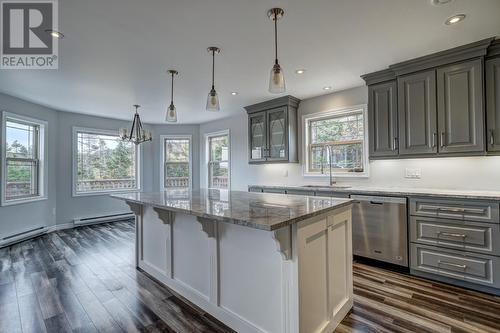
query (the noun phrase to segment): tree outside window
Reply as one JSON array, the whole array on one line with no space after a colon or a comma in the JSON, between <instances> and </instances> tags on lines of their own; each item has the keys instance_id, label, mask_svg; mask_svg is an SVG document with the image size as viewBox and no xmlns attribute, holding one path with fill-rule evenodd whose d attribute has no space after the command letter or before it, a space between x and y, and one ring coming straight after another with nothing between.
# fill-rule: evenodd
<instances>
[{"instance_id":1,"label":"tree outside window","mask_svg":"<svg viewBox=\"0 0 500 333\"><path fill-rule=\"evenodd\" d=\"M76 130L76 179L75 190L76 194L98 192L129 190L138 189L137 159L137 149L133 143L123 141L116 135L101 133L100 132Z\"/></svg>"}]
</instances>

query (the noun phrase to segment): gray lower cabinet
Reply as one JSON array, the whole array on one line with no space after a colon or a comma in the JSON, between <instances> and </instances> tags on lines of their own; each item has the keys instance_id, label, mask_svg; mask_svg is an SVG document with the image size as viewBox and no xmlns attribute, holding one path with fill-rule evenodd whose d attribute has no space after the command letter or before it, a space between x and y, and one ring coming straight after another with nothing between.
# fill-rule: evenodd
<instances>
[{"instance_id":1,"label":"gray lower cabinet","mask_svg":"<svg viewBox=\"0 0 500 333\"><path fill-rule=\"evenodd\" d=\"M410 230L411 242L468 251L479 252L494 255L500 255L500 225L493 223L486 223L467 221L448 220L428 217L410 216Z\"/></svg>"},{"instance_id":2,"label":"gray lower cabinet","mask_svg":"<svg viewBox=\"0 0 500 333\"><path fill-rule=\"evenodd\" d=\"M369 94L368 120L369 128L369 154L371 159L382 158L398 157L398 126L397 103L397 85L396 80L382 83L370 85L368 88Z\"/></svg>"},{"instance_id":3,"label":"gray lower cabinet","mask_svg":"<svg viewBox=\"0 0 500 333\"><path fill-rule=\"evenodd\" d=\"M399 155L431 155L437 153L437 121L436 98L436 74L435 70L432 70L398 77L398 105L399 127Z\"/></svg>"},{"instance_id":4,"label":"gray lower cabinet","mask_svg":"<svg viewBox=\"0 0 500 333\"><path fill-rule=\"evenodd\" d=\"M410 248L412 265L411 266L412 271L434 274L448 279L453 281L464 282L468 284L458 283L469 287L476 285L481 285L494 288L500 288L500 257L492 256L477 253L453 250L417 244L412 243Z\"/></svg>"},{"instance_id":5,"label":"gray lower cabinet","mask_svg":"<svg viewBox=\"0 0 500 333\"><path fill-rule=\"evenodd\" d=\"M457 200L450 198L410 198L410 206L409 210L410 220L410 270L412 274L474 289L500 294L500 234L499 203L476 200Z\"/></svg>"},{"instance_id":6,"label":"gray lower cabinet","mask_svg":"<svg viewBox=\"0 0 500 333\"><path fill-rule=\"evenodd\" d=\"M440 154L451 154L477 152L485 152L484 135L483 83L483 67L481 58L476 60L470 61L437 68L437 99L439 138L439 150Z\"/></svg>"},{"instance_id":7,"label":"gray lower cabinet","mask_svg":"<svg viewBox=\"0 0 500 333\"><path fill-rule=\"evenodd\" d=\"M487 124L487 146L488 152L496 153L500 152L500 58L494 58L486 61L486 102Z\"/></svg>"}]
</instances>

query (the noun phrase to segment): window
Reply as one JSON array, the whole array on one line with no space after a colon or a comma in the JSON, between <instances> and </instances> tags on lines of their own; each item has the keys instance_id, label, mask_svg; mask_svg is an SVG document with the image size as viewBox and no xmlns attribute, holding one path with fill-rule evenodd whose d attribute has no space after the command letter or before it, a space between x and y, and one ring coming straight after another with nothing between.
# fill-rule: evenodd
<instances>
[{"instance_id":1,"label":"window","mask_svg":"<svg viewBox=\"0 0 500 333\"><path fill-rule=\"evenodd\" d=\"M74 171L73 194L77 195L120 191L135 190L139 189L139 172L138 161L139 149L132 143L122 141L114 131L91 130L87 129L74 128L74 161L73 165Z\"/></svg>"},{"instance_id":2,"label":"window","mask_svg":"<svg viewBox=\"0 0 500 333\"><path fill-rule=\"evenodd\" d=\"M164 188L191 188L192 181L191 150L191 136L161 136L161 142L163 142L162 153L162 164L163 176L162 183Z\"/></svg>"},{"instance_id":3,"label":"window","mask_svg":"<svg viewBox=\"0 0 500 333\"><path fill-rule=\"evenodd\" d=\"M41 121L4 112L2 118L3 147L2 156L2 182L4 185L2 193L2 204L5 205L22 202L38 200L46 198L46 191L45 187L47 175L44 163L46 159L45 152L45 134L46 122Z\"/></svg>"},{"instance_id":4,"label":"window","mask_svg":"<svg viewBox=\"0 0 500 333\"><path fill-rule=\"evenodd\" d=\"M367 153L365 136L365 107L358 107L349 109L313 115L305 118L306 138L305 142L306 160L306 174L328 174L331 162L332 170L336 176L343 175L366 175L367 167Z\"/></svg>"},{"instance_id":5,"label":"window","mask_svg":"<svg viewBox=\"0 0 500 333\"><path fill-rule=\"evenodd\" d=\"M229 131L225 131L223 132L215 133L207 135L208 165L208 187L218 189L229 189L230 185L230 168L229 145Z\"/></svg>"}]
</instances>

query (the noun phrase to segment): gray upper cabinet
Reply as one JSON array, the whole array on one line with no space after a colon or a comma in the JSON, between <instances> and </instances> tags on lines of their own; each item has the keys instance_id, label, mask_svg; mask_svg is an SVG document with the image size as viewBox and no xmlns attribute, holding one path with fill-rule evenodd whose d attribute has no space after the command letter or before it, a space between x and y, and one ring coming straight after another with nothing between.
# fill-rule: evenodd
<instances>
[{"instance_id":1,"label":"gray upper cabinet","mask_svg":"<svg viewBox=\"0 0 500 333\"><path fill-rule=\"evenodd\" d=\"M270 163L298 162L298 155L297 130L298 126L297 119L297 109L300 101L292 96L286 96L246 107L245 108L248 114L248 148L249 164Z\"/></svg>"},{"instance_id":2,"label":"gray upper cabinet","mask_svg":"<svg viewBox=\"0 0 500 333\"><path fill-rule=\"evenodd\" d=\"M370 158L381 158L394 157L398 155L397 102L397 85L396 81L389 81L370 85L368 89L369 91L369 142Z\"/></svg>"},{"instance_id":3,"label":"gray upper cabinet","mask_svg":"<svg viewBox=\"0 0 500 333\"><path fill-rule=\"evenodd\" d=\"M485 155L487 153L500 153L500 40L488 38L476 42L391 65L386 69L371 73L362 76L368 87L368 119L370 159ZM486 117L485 104L489 112Z\"/></svg>"},{"instance_id":4,"label":"gray upper cabinet","mask_svg":"<svg viewBox=\"0 0 500 333\"><path fill-rule=\"evenodd\" d=\"M484 119L483 90L482 59L475 60L443 67L437 69L437 84L439 137L440 145L439 149L440 153L453 153L482 152L485 150L484 141Z\"/></svg>"},{"instance_id":5,"label":"gray upper cabinet","mask_svg":"<svg viewBox=\"0 0 500 333\"><path fill-rule=\"evenodd\" d=\"M494 58L486 61L486 101L487 123L487 144L488 152L500 153L500 58Z\"/></svg>"},{"instance_id":6,"label":"gray upper cabinet","mask_svg":"<svg viewBox=\"0 0 500 333\"><path fill-rule=\"evenodd\" d=\"M437 122L436 99L436 77L435 70L432 70L398 77L398 104L399 126L399 155L412 155L437 154Z\"/></svg>"}]
</instances>

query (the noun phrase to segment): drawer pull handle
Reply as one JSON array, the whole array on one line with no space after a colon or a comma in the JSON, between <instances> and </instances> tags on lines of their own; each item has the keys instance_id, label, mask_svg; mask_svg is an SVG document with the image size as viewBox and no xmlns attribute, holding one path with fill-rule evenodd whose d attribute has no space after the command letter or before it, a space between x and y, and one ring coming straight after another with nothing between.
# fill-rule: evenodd
<instances>
[{"instance_id":1,"label":"drawer pull handle","mask_svg":"<svg viewBox=\"0 0 500 333\"><path fill-rule=\"evenodd\" d=\"M466 270L467 266L468 265L458 264L457 264L449 262L439 260L438 262L438 266L443 265L445 265L457 268L464 270Z\"/></svg>"},{"instance_id":2,"label":"drawer pull handle","mask_svg":"<svg viewBox=\"0 0 500 333\"><path fill-rule=\"evenodd\" d=\"M445 207L441 207L429 205L422 205L421 208L423 210L433 211L438 213L441 212L445 213L447 212L454 213L467 214L465 213L472 214L484 214L484 209L476 209Z\"/></svg>"},{"instance_id":3,"label":"drawer pull handle","mask_svg":"<svg viewBox=\"0 0 500 333\"><path fill-rule=\"evenodd\" d=\"M436 233L439 239L440 236L445 236L458 238L462 238L464 241L467 236L466 234L451 233L439 231Z\"/></svg>"}]
</instances>

